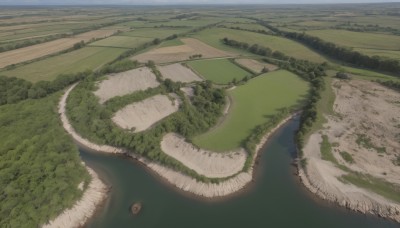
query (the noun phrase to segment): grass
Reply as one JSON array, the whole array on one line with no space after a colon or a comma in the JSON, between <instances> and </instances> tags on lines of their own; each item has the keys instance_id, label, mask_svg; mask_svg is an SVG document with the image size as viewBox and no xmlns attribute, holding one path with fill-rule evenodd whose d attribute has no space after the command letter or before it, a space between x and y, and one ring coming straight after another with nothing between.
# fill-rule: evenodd
<instances>
[{"instance_id":1,"label":"grass","mask_svg":"<svg viewBox=\"0 0 400 228\"><path fill-rule=\"evenodd\" d=\"M174 34L179 34L187 30L188 29L179 29L161 28L144 28L140 29L137 29L129 32L125 32L119 35L121 36L138 37L153 38L157 38L161 39L165 38Z\"/></svg>"},{"instance_id":2,"label":"grass","mask_svg":"<svg viewBox=\"0 0 400 228\"><path fill-rule=\"evenodd\" d=\"M393 76L369 70L351 67L345 66L341 66L337 65L336 68L338 71L342 71L347 72L353 74L356 79L373 80L378 80L387 81L389 80L396 81L400 82L400 78L398 77Z\"/></svg>"},{"instance_id":3,"label":"grass","mask_svg":"<svg viewBox=\"0 0 400 228\"><path fill-rule=\"evenodd\" d=\"M262 46L268 47L274 51L280 51L285 54L299 59L303 59L315 62L322 62L327 61L324 57L319 55L303 45L291 40L277 36L267 35L251 32L243 31L221 28L210 29L204 30L192 36L216 48L223 50L249 55L246 51L241 50L241 51L223 44L220 40L225 37L239 41L244 42L251 44L258 44Z\"/></svg>"},{"instance_id":4,"label":"grass","mask_svg":"<svg viewBox=\"0 0 400 228\"><path fill-rule=\"evenodd\" d=\"M376 146L372 143L370 138L364 134L357 134L357 137L356 142L358 146L361 146L367 149L373 149L377 151L379 153L386 153L386 148L384 147L380 147Z\"/></svg>"},{"instance_id":5,"label":"grass","mask_svg":"<svg viewBox=\"0 0 400 228\"><path fill-rule=\"evenodd\" d=\"M341 151L340 154L343 159L347 162L351 164L355 163L354 162L354 161L353 157L349 153L345 151Z\"/></svg>"},{"instance_id":6,"label":"grass","mask_svg":"<svg viewBox=\"0 0 400 228\"><path fill-rule=\"evenodd\" d=\"M201 60L189 62L188 61L188 65L207 80L211 80L213 82L217 84L228 84L234 79L238 81L251 74L228 60L229 59L214 59L212 60Z\"/></svg>"},{"instance_id":7,"label":"grass","mask_svg":"<svg viewBox=\"0 0 400 228\"><path fill-rule=\"evenodd\" d=\"M158 48L165 47L175 46L184 45L184 43L179 39L174 39L166 41L165 41L161 43L158 47Z\"/></svg>"},{"instance_id":8,"label":"grass","mask_svg":"<svg viewBox=\"0 0 400 228\"><path fill-rule=\"evenodd\" d=\"M357 173L356 172L352 172L352 173L344 175L337 179L345 183L350 183L359 187L369 190L378 194L388 199L392 200L396 202L400 202L400 186L390 183L382 179L374 177L370 175Z\"/></svg>"},{"instance_id":9,"label":"grass","mask_svg":"<svg viewBox=\"0 0 400 228\"><path fill-rule=\"evenodd\" d=\"M284 108L299 106L307 93L308 87L308 83L297 76L285 70L280 70L270 73L264 74L251 80L247 83L238 87L233 90L227 91L232 100L232 105L229 113L220 125L206 133L193 138L193 142L200 147L217 151L224 151L234 149L240 147L243 140L247 138L254 128L259 125L267 122L271 116L275 115Z\"/></svg>"},{"instance_id":10,"label":"grass","mask_svg":"<svg viewBox=\"0 0 400 228\"><path fill-rule=\"evenodd\" d=\"M365 54L370 56L374 56L375 55L389 58L394 59L400 60L400 51L385 50L377 49L359 48L354 48L354 50Z\"/></svg>"},{"instance_id":11,"label":"grass","mask_svg":"<svg viewBox=\"0 0 400 228\"><path fill-rule=\"evenodd\" d=\"M332 71L328 71L328 76L324 78L325 84L325 88L321 93L321 97L317 102L317 118L311 129L307 135L306 135L305 139L308 139L309 136L319 129L322 129L323 125L327 121L325 117L324 118L324 114L334 115L333 105L335 100L335 94L331 86L332 80L332 76L336 73Z\"/></svg>"},{"instance_id":12,"label":"grass","mask_svg":"<svg viewBox=\"0 0 400 228\"><path fill-rule=\"evenodd\" d=\"M89 47L86 47L81 49L64 54L42 60L18 67L12 70L0 72L0 75L5 75L5 76L22 78L29 81L34 82L45 80L49 81L54 79L59 74L75 73L87 70L93 70L113 60L125 50L117 48Z\"/></svg>"},{"instance_id":13,"label":"grass","mask_svg":"<svg viewBox=\"0 0 400 228\"><path fill-rule=\"evenodd\" d=\"M139 46L147 42L152 41L152 39L148 38L137 37L119 36L112 36L105 39L100 40L90 44L90 46L99 46L110 47L129 48L134 48Z\"/></svg>"},{"instance_id":14,"label":"grass","mask_svg":"<svg viewBox=\"0 0 400 228\"><path fill-rule=\"evenodd\" d=\"M388 50L400 50L400 38L399 36L383 34L371 33L361 32L357 32L342 30L334 30L328 29L330 30L320 30L308 31L305 33L315 36L319 37L323 40L338 44L338 45L356 48L362 48Z\"/></svg>"},{"instance_id":15,"label":"grass","mask_svg":"<svg viewBox=\"0 0 400 228\"><path fill-rule=\"evenodd\" d=\"M329 161L335 164L338 164L338 162L332 153L332 146L329 141L328 137L326 135L322 135L322 141L320 145L321 158L324 160Z\"/></svg>"}]
</instances>

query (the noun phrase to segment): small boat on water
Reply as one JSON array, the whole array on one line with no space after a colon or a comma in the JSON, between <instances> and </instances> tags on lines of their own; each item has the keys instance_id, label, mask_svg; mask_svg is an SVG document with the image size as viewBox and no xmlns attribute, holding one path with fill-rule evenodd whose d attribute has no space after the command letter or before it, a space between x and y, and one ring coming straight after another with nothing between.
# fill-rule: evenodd
<instances>
[{"instance_id":1,"label":"small boat on water","mask_svg":"<svg viewBox=\"0 0 400 228\"><path fill-rule=\"evenodd\" d=\"M131 211L133 215L137 215L141 210L142 208L142 204L139 202L135 203L133 203L131 207Z\"/></svg>"}]
</instances>

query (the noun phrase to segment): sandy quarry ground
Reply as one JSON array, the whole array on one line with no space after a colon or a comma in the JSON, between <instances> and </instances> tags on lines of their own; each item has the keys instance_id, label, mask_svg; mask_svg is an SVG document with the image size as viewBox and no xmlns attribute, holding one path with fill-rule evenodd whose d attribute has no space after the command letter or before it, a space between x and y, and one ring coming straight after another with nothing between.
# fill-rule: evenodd
<instances>
[{"instance_id":1,"label":"sandy quarry ground","mask_svg":"<svg viewBox=\"0 0 400 228\"><path fill-rule=\"evenodd\" d=\"M154 61L156 63L165 63L181 61L188 60L190 56L197 54L201 54L202 58L206 58L227 57L235 56L235 54L220 50L206 44L196 39L192 38L185 38L180 40L184 43L184 45L165 47L154 49L144 53L132 57L132 59L144 63L150 60Z\"/></svg>"},{"instance_id":2,"label":"sandy quarry ground","mask_svg":"<svg viewBox=\"0 0 400 228\"><path fill-rule=\"evenodd\" d=\"M90 168L86 167L91 177L91 180L88 186L80 200L75 203L73 207L65 210L59 215L54 219L41 227L46 228L64 228L68 227L73 228L83 227L87 220L94 215L94 213L97 207L107 196L108 187L101 181L96 173Z\"/></svg>"},{"instance_id":3,"label":"sandy quarry ground","mask_svg":"<svg viewBox=\"0 0 400 228\"><path fill-rule=\"evenodd\" d=\"M149 68L145 67L139 68L115 74L108 75L106 80L101 81L98 85L98 90L93 93L100 98L100 103L103 103L108 100L116 96L121 96L126 95L132 93L136 91L145 90L148 88L154 88L160 86L155 76Z\"/></svg>"},{"instance_id":4,"label":"sandy quarry ground","mask_svg":"<svg viewBox=\"0 0 400 228\"><path fill-rule=\"evenodd\" d=\"M175 82L179 81L180 82L187 83L195 81L202 81L202 78L201 78L190 69L186 67L179 63L174 64L162 66L157 66L164 79L170 79Z\"/></svg>"},{"instance_id":5,"label":"sandy quarry ground","mask_svg":"<svg viewBox=\"0 0 400 228\"><path fill-rule=\"evenodd\" d=\"M239 64L252 71L256 73L261 73L265 66L269 71L274 71L278 69L278 66L271 64L267 63L263 63L259 61L252 59L235 59L235 61Z\"/></svg>"},{"instance_id":6,"label":"sandy quarry ground","mask_svg":"<svg viewBox=\"0 0 400 228\"><path fill-rule=\"evenodd\" d=\"M322 135L327 135L331 144L333 143L332 152L339 163L345 165L355 171L368 174L396 184L400 184L400 167L391 162L400 154L400 141L399 137L400 129L400 104L400 94L372 82L355 80L345 81L334 80L332 85L336 95L334 110L339 116L327 116L328 121L322 130L312 135L303 149L304 155L308 162L306 170L300 170L300 176L307 187L313 192L324 198L338 203L349 208L363 212L376 214L394 219L400 222L400 205L377 194L350 184L341 183L337 178L346 173L330 162L321 159L320 146ZM356 142L361 134L369 138L373 147L384 147L386 152L380 153L374 148L368 149ZM354 164L349 164L340 155L341 150L350 153L354 160Z\"/></svg>"},{"instance_id":7,"label":"sandy quarry ground","mask_svg":"<svg viewBox=\"0 0 400 228\"><path fill-rule=\"evenodd\" d=\"M190 143L186 142L184 138L174 133L169 133L164 136L161 142L161 148L163 152L179 161L199 174L212 178L219 178L228 177L238 173L242 170L247 157L247 154L245 150L241 148L234 151L221 152L219 153L197 148Z\"/></svg>"},{"instance_id":8,"label":"sandy quarry ground","mask_svg":"<svg viewBox=\"0 0 400 228\"><path fill-rule=\"evenodd\" d=\"M194 96L194 89L191 87L181 87L180 89L185 95L185 96L189 98L189 99Z\"/></svg>"},{"instance_id":9,"label":"sandy quarry ground","mask_svg":"<svg viewBox=\"0 0 400 228\"><path fill-rule=\"evenodd\" d=\"M94 38L104 38L113 35L118 30L114 29L102 29L83 33L78 35L70 38L63 38L55 40L40 44L34 45L5 52L0 53L0 68L13 64L15 64L35 59L41 57L56 53L67 49L73 47L73 45L81 41L87 42Z\"/></svg>"},{"instance_id":10,"label":"sandy quarry ground","mask_svg":"<svg viewBox=\"0 0 400 228\"><path fill-rule=\"evenodd\" d=\"M119 127L126 129L131 129L135 132L143 131L149 128L157 122L175 112L178 111L180 103L179 99L176 94L170 94L168 95L156 95L141 101L126 106L120 110L116 112L112 119Z\"/></svg>"}]
</instances>

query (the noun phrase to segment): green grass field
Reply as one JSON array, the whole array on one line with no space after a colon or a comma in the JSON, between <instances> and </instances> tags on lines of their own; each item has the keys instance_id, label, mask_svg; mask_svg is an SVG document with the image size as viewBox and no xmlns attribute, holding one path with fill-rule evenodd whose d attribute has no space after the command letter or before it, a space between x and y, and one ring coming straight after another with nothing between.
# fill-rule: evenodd
<instances>
[{"instance_id":1,"label":"green grass field","mask_svg":"<svg viewBox=\"0 0 400 228\"><path fill-rule=\"evenodd\" d=\"M134 48L139 46L147 42L148 42L153 40L150 38L135 37L121 36L112 36L105 39L100 40L90 44L90 46L99 46L110 47L129 48Z\"/></svg>"},{"instance_id":2,"label":"green grass field","mask_svg":"<svg viewBox=\"0 0 400 228\"><path fill-rule=\"evenodd\" d=\"M248 53L237 49L232 48L226 45L222 44L220 40L225 37L239 41L246 42L250 44L254 44L256 43L263 46L268 47L275 51L275 50L280 51L290 56L301 59L304 59L315 62L323 62L328 60L304 46L294 41L276 36L267 35L251 32L228 29L220 28L216 29L208 29L192 35L192 37L196 38L216 48L228 51L233 51L248 55Z\"/></svg>"},{"instance_id":3,"label":"green grass field","mask_svg":"<svg viewBox=\"0 0 400 228\"><path fill-rule=\"evenodd\" d=\"M238 81L251 74L251 73L239 67L227 59L215 59L213 60L200 60L196 61L188 62L188 65L196 72L202 76L207 80L211 80L213 82L217 84L226 84L230 83L234 78Z\"/></svg>"},{"instance_id":4,"label":"green grass field","mask_svg":"<svg viewBox=\"0 0 400 228\"><path fill-rule=\"evenodd\" d=\"M338 44L338 45L356 48L378 49L383 50L400 50L400 36L373 33L357 32L342 30L315 30L313 31L308 31L305 33L315 36L319 37L323 40Z\"/></svg>"},{"instance_id":5,"label":"green grass field","mask_svg":"<svg viewBox=\"0 0 400 228\"><path fill-rule=\"evenodd\" d=\"M93 70L115 59L119 55L125 51L125 49L100 47L87 47L64 54L42 60L18 67L12 70L0 72L0 75L5 75L5 76L22 78L29 81L34 82L42 80L53 80L57 75L62 74L81 72L87 70Z\"/></svg>"},{"instance_id":6,"label":"green grass field","mask_svg":"<svg viewBox=\"0 0 400 228\"><path fill-rule=\"evenodd\" d=\"M184 45L184 44L181 40L177 38L177 39L168 40L163 42L159 45L158 46L157 48L166 47L175 46Z\"/></svg>"},{"instance_id":7,"label":"green grass field","mask_svg":"<svg viewBox=\"0 0 400 228\"><path fill-rule=\"evenodd\" d=\"M337 70L342 71L344 71L353 74L356 78L360 79L369 80L382 80L384 81L391 80L400 82L400 78L398 77L393 76L381 73L368 70L345 66L337 66Z\"/></svg>"},{"instance_id":8,"label":"green grass field","mask_svg":"<svg viewBox=\"0 0 400 228\"><path fill-rule=\"evenodd\" d=\"M268 73L255 78L251 80L246 84L227 92L232 99L233 103L229 113L225 120L217 127L206 133L194 138L193 142L200 147L218 151L224 151L240 147L242 142L251 132L255 127L268 121L269 117L278 113L280 109L284 108L293 107L300 104L307 92L309 84L297 76L285 70L280 70L274 72Z\"/></svg>"},{"instance_id":9,"label":"green grass field","mask_svg":"<svg viewBox=\"0 0 400 228\"><path fill-rule=\"evenodd\" d=\"M352 49L361 53L363 53L370 56L374 56L375 55L390 58L400 60L400 51L383 50L377 49L359 48L354 48Z\"/></svg>"},{"instance_id":10,"label":"green grass field","mask_svg":"<svg viewBox=\"0 0 400 228\"><path fill-rule=\"evenodd\" d=\"M172 35L175 34L179 34L183 32L189 30L187 29L180 29L160 28L141 28L143 29L139 29L128 32L123 32L125 33L120 34L120 36L139 37L152 38L158 38L162 39Z\"/></svg>"}]
</instances>

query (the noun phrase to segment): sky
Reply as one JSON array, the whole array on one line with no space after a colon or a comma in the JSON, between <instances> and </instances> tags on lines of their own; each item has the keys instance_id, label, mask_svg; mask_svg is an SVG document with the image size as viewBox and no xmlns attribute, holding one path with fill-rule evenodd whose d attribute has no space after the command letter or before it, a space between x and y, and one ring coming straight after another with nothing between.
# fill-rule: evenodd
<instances>
[{"instance_id":1,"label":"sky","mask_svg":"<svg viewBox=\"0 0 400 228\"><path fill-rule=\"evenodd\" d=\"M315 4L338 3L363 3L396 2L400 2L400 0L0 0L0 5L100 5L147 5L158 4L162 5L175 4Z\"/></svg>"}]
</instances>

